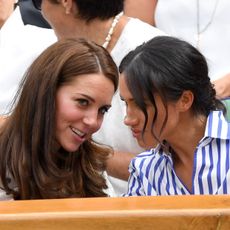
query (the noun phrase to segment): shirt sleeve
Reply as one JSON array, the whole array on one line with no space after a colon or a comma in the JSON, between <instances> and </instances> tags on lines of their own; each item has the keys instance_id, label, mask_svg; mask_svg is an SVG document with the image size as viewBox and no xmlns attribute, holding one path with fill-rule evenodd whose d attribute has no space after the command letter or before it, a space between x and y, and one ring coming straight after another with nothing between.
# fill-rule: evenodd
<instances>
[{"instance_id":1,"label":"shirt sleeve","mask_svg":"<svg viewBox=\"0 0 230 230\"><path fill-rule=\"evenodd\" d=\"M134 158L131 162L129 166L130 178L129 176L128 184L127 193L123 195L126 196L144 196L146 195L144 189L142 181L139 174L139 171L136 165L136 158Z\"/></svg>"}]
</instances>

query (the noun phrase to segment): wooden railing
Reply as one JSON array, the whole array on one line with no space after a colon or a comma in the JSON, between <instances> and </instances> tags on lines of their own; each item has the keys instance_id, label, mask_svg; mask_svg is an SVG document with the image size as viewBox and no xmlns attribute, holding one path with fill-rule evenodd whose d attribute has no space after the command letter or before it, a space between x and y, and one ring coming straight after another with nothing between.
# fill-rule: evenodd
<instances>
[{"instance_id":1,"label":"wooden railing","mask_svg":"<svg viewBox=\"0 0 230 230\"><path fill-rule=\"evenodd\" d=\"M223 229L230 230L230 196L225 195L221 196L172 196L150 197L105 198L64 199L44 200L16 201L0 201L0 230L17 229L24 229L42 229L56 230L61 229L69 230L73 229L88 230L96 230L100 229L113 230L120 230L125 229L129 230L142 229L146 230L151 229L164 229L168 230L177 229L203 229Z\"/></svg>"}]
</instances>

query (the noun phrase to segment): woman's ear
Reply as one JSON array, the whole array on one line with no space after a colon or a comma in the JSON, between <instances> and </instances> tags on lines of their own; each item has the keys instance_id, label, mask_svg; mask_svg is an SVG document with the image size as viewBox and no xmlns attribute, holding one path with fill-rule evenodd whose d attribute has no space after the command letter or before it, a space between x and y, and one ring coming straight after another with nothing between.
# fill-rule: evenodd
<instances>
[{"instance_id":1,"label":"woman's ear","mask_svg":"<svg viewBox=\"0 0 230 230\"><path fill-rule=\"evenodd\" d=\"M61 2L64 8L65 8L65 12L66 14L70 14L73 3L73 0L61 0Z\"/></svg>"},{"instance_id":2,"label":"woman's ear","mask_svg":"<svg viewBox=\"0 0 230 230\"><path fill-rule=\"evenodd\" d=\"M189 90L185 90L182 94L179 100L178 101L178 107L180 111L184 112L190 109L193 103L194 99L194 97L193 93Z\"/></svg>"}]
</instances>

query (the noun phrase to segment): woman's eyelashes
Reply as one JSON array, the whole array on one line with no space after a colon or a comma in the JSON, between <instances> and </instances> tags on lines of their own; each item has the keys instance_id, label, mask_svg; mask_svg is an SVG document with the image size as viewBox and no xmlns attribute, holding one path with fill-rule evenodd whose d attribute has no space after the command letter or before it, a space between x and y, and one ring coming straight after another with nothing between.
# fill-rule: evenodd
<instances>
[{"instance_id":1,"label":"woman's eyelashes","mask_svg":"<svg viewBox=\"0 0 230 230\"><path fill-rule=\"evenodd\" d=\"M99 109L99 112L103 115L108 112L111 107L111 105L106 105L108 106L104 106Z\"/></svg>"},{"instance_id":2,"label":"woman's eyelashes","mask_svg":"<svg viewBox=\"0 0 230 230\"><path fill-rule=\"evenodd\" d=\"M87 99L81 98L79 98L75 100L77 102L78 106L86 108L86 107L90 106L90 101ZM108 112L111 107L111 105L106 105L99 108L99 112L102 116L103 115L107 112Z\"/></svg>"},{"instance_id":3,"label":"woman's eyelashes","mask_svg":"<svg viewBox=\"0 0 230 230\"><path fill-rule=\"evenodd\" d=\"M81 98L74 100L78 103L77 104L83 107L85 107L89 105L89 101L86 99Z\"/></svg>"},{"instance_id":4,"label":"woman's eyelashes","mask_svg":"<svg viewBox=\"0 0 230 230\"><path fill-rule=\"evenodd\" d=\"M120 96L120 100L125 103L126 106L128 106L127 102L125 101L123 97Z\"/></svg>"}]
</instances>

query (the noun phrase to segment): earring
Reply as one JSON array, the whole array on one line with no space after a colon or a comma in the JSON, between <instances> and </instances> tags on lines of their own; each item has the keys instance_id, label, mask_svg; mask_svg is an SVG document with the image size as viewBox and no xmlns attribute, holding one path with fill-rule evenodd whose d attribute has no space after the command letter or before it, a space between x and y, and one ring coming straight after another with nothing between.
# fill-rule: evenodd
<instances>
[{"instance_id":1,"label":"earring","mask_svg":"<svg viewBox=\"0 0 230 230\"><path fill-rule=\"evenodd\" d=\"M18 5L18 0L15 0L14 6L14 10Z\"/></svg>"},{"instance_id":2,"label":"earring","mask_svg":"<svg viewBox=\"0 0 230 230\"><path fill-rule=\"evenodd\" d=\"M63 6L65 9L65 14L68 14L66 15L70 14L70 9L67 1L65 1L63 2Z\"/></svg>"}]
</instances>

